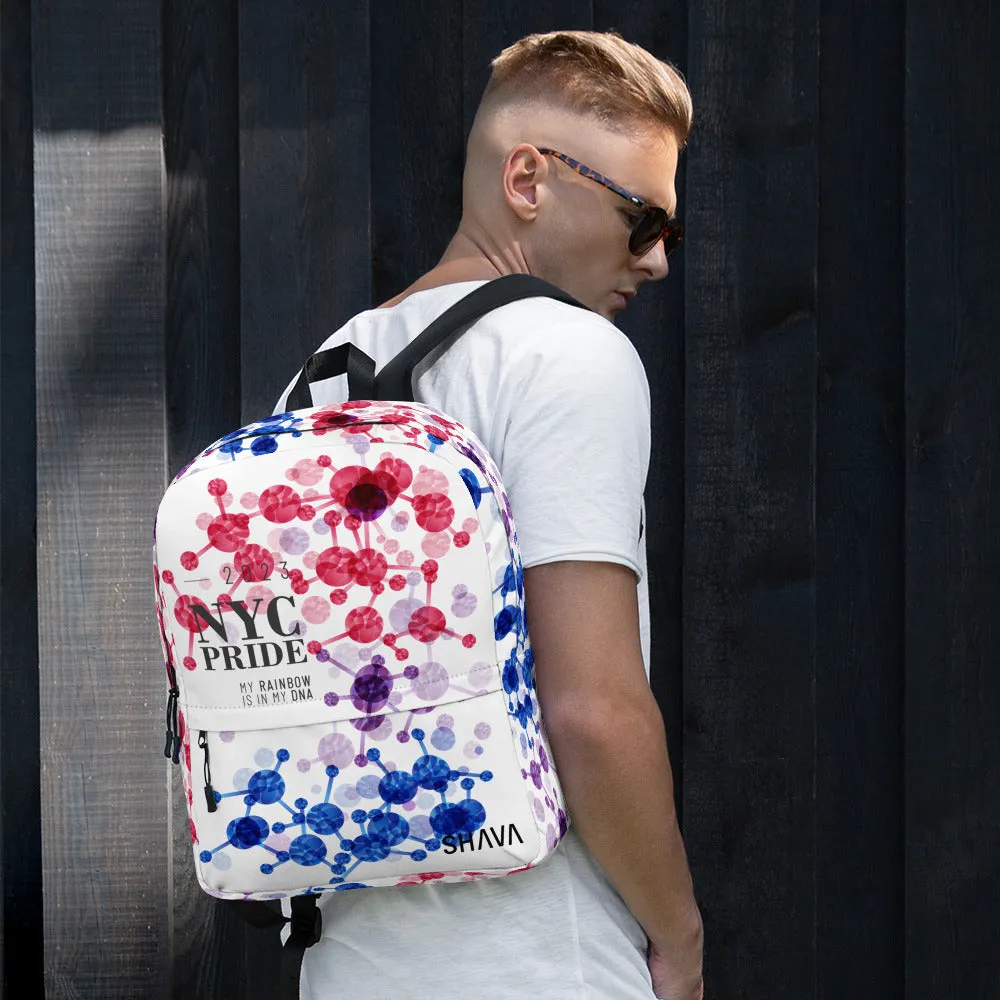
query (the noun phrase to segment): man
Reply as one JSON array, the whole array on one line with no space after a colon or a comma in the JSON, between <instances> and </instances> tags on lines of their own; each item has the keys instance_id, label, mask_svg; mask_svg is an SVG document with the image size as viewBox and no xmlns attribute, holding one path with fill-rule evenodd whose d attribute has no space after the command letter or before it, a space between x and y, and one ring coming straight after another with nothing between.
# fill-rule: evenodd
<instances>
[{"instance_id":1,"label":"man","mask_svg":"<svg viewBox=\"0 0 1000 1000\"><path fill-rule=\"evenodd\" d=\"M702 925L674 812L671 774L662 719L648 684L648 618L641 514L650 438L649 389L636 350L611 322L644 283L667 276L667 252L677 243L675 171L692 120L689 94L675 70L613 34L564 32L525 37L498 56L469 138L460 227L437 265L389 303L355 317L323 346L352 341L382 365L444 310L483 281L516 272L538 275L572 294L588 311L541 297L513 303L483 317L416 378L416 396L465 424L479 436L500 466L518 529L539 700L571 819L570 831L556 852L535 869L487 881L351 892L324 898L324 938L306 953L301 981L303 997L474 1000L536 997L540 1000L697 1000L701 995ZM346 380L330 380L313 390L318 403L344 400Z\"/></svg>"}]
</instances>

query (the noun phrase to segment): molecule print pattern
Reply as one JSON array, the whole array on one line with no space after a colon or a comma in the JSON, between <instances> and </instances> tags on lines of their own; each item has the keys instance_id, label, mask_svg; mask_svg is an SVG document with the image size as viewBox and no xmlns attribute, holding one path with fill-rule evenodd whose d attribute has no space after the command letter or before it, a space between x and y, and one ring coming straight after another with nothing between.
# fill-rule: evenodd
<instances>
[{"instance_id":1,"label":"molecule print pattern","mask_svg":"<svg viewBox=\"0 0 1000 1000\"><path fill-rule=\"evenodd\" d=\"M199 881L213 895L247 897L500 875L539 863L565 833L567 817L540 723L523 602L523 580L513 518L496 467L473 434L429 406L352 402L276 416L225 436L179 473L159 506L154 551L157 605L170 685L167 738L182 765Z\"/></svg>"}]
</instances>

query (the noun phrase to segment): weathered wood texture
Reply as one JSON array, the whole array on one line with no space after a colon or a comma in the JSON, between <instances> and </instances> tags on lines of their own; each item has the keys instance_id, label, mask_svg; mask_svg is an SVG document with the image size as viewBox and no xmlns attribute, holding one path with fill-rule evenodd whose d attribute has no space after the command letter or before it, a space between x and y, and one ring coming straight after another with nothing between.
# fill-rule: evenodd
<instances>
[{"instance_id":1,"label":"weathered wood texture","mask_svg":"<svg viewBox=\"0 0 1000 1000\"><path fill-rule=\"evenodd\" d=\"M729 998L815 996L816 976L815 628L816 622L815 442L817 317L818 11L815 4L786 2L710 3L689 7L691 81L701 117L688 162L686 213L692 236L686 251L686 434L684 582L685 837L699 884L708 942L706 994Z\"/></svg>"},{"instance_id":2,"label":"weathered wood texture","mask_svg":"<svg viewBox=\"0 0 1000 1000\"><path fill-rule=\"evenodd\" d=\"M903 366L902 140L904 3L900 0L873 5L853 0L847 3L824 2L821 9L819 152L818 345L816 448L816 973L823 997L860 996L899 1000L903 997L903 790L900 774L903 743Z\"/></svg>"},{"instance_id":3,"label":"weathered wood texture","mask_svg":"<svg viewBox=\"0 0 1000 1000\"><path fill-rule=\"evenodd\" d=\"M168 994L169 950L166 765L156 746L165 704L162 661L150 625L152 515L164 481L164 308L160 44L159 6L127 0L51 0L32 5L35 220L37 267L38 566L46 997L155 1000Z\"/></svg>"},{"instance_id":4,"label":"weathered wood texture","mask_svg":"<svg viewBox=\"0 0 1000 1000\"><path fill-rule=\"evenodd\" d=\"M927 3L908 7L906 20L905 263L906 384L905 609L905 942L907 997L922 1000L944 995L993 1000L1000 988L1000 925L996 903L1000 881L1000 632L997 612L1000 596L1000 347L995 330L1000 309L995 246L1000 207L995 174L1000 152L1000 78L990 54L1000 45L1000 21L995 3L966 0L946 10Z\"/></svg>"},{"instance_id":5,"label":"weathered wood texture","mask_svg":"<svg viewBox=\"0 0 1000 1000\"><path fill-rule=\"evenodd\" d=\"M165 689L152 612L149 549L153 514L168 477L201 448L242 421L268 413L305 355L352 313L395 295L438 259L459 220L464 145L493 55L527 31L563 27L615 28L687 73L697 121L677 182L688 237L665 282L645 290L621 320L648 368L655 426L646 520L653 635L652 681L666 720L685 837L707 928L707 995L721 1000L940 997L995 1000L1000 968L995 900L1000 884L998 635L1000 362L991 323L1000 308L990 269L998 202L987 171L998 151L997 21L992 0L935 8L891 3L549 0L533 3L442 0L431 5L304 0L281 6L248 0L3 0L2 39L0 519L0 766L4 968L41 978L42 949L26 900L44 868L45 994L50 998L201 997L260 1000L274 995L277 942L203 894L194 881L179 776L159 757ZM30 543L38 495L37 588Z\"/></svg>"},{"instance_id":6,"label":"weathered wood texture","mask_svg":"<svg viewBox=\"0 0 1000 1000\"><path fill-rule=\"evenodd\" d=\"M40 902L42 886L42 841L40 821L39 748L38 603L35 546L36 500L34 289L34 249L30 3L25 0L0 6L0 330L0 801L0 939L3 943L0 995L14 996L15 984L28 995L39 995L43 988L43 923Z\"/></svg>"}]
</instances>

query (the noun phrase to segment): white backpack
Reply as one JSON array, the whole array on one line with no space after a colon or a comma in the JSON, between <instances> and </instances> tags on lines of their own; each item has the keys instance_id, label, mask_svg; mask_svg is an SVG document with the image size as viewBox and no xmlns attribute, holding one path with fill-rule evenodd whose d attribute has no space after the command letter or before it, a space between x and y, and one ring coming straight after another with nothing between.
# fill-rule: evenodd
<instances>
[{"instance_id":1,"label":"white backpack","mask_svg":"<svg viewBox=\"0 0 1000 1000\"><path fill-rule=\"evenodd\" d=\"M479 315L516 299L540 294L579 304L538 279L518 275L489 282L448 310L373 379L374 363L351 344L315 355L304 367L285 413L236 430L205 450L176 476L158 507L154 548L156 603L169 683L166 755L181 763L199 884L215 897L244 900L276 899L339 890L501 876L537 865L556 847L569 822L540 719L524 612L522 571L514 522L497 468L475 434L430 406L412 402L412 370L430 352L455 340ZM347 371L351 400L312 408L308 384Z\"/></svg>"}]
</instances>

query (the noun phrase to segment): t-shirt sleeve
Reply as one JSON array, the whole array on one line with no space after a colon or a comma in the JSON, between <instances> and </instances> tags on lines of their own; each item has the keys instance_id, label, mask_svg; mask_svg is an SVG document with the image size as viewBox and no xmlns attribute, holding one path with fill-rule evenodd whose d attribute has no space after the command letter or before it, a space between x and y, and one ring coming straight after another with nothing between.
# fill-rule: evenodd
<instances>
[{"instance_id":1,"label":"t-shirt sleeve","mask_svg":"<svg viewBox=\"0 0 1000 1000\"><path fill-rule=\"evenodd\" d=\"M583 322L567 323L546 331L544 343L520 359L505 382L507 425L493 430L503 436L502 474L515 521L524 568L562 560L608 561L630 566L640 580L643 572L638 556L643 495L650 454L650 404L648 384L642 362L629 340L608 323L589 317Z\"/></svg>"}]
</instances>

